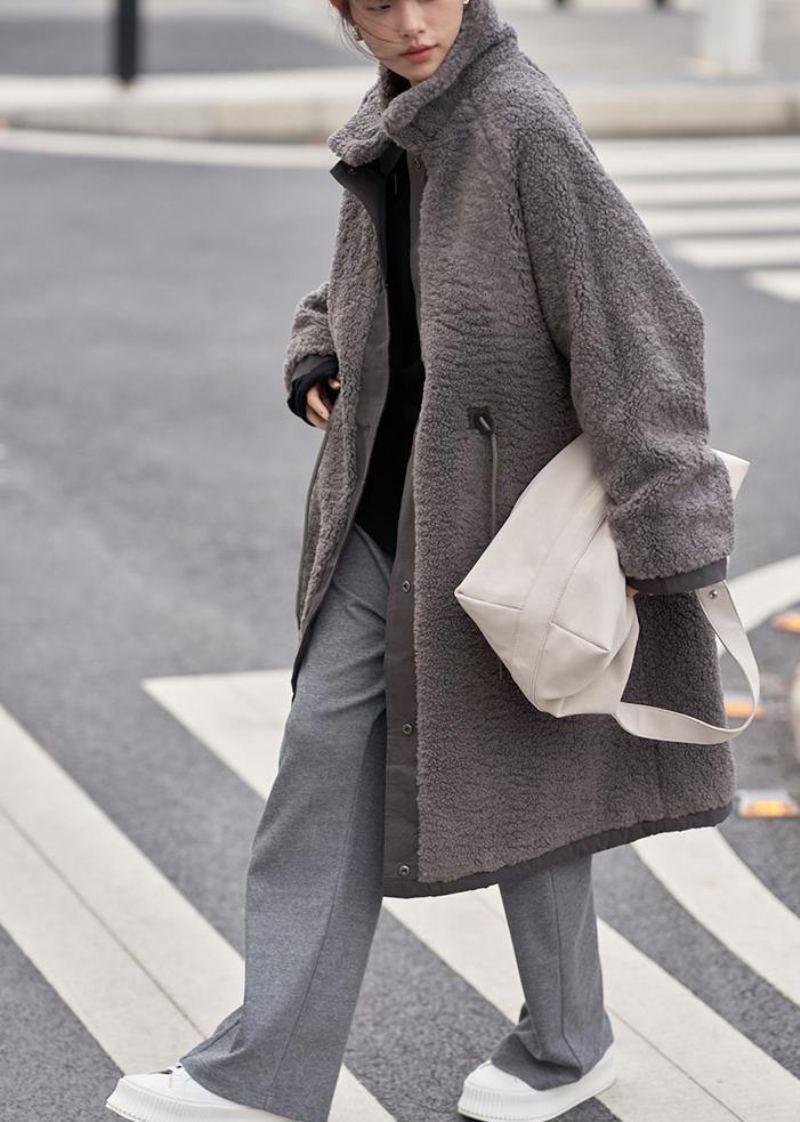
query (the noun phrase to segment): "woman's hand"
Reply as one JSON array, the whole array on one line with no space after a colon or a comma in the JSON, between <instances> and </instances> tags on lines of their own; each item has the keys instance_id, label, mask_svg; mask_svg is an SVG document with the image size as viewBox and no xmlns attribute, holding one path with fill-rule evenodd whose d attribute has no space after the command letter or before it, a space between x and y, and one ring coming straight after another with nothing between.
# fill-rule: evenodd
<instances>
[{"instance_id":1,"label":"woman's hand","mask_svg":"<svg viewBox=\"0 0 800 1122\"><path fill-rule=\"evenodd\" d=\"M637 594L639 590L632 587L633 586L626 585L626 593L629 597L633 597Z\"/></svg>"},{"instance_id":2,"label":"woman's hand","mask_svg":"<svg viewBox=\"0 0 800 1122\"><path fill-rule=\"evenodd\" d=\"M306 395L306 418L316 427L323 429L327 428L331 410L335 404L335 398L331 398L327 393L323 395L321 391L324 387L324 383L320 382L309 389ZM331 389L340 389L340 380L333 376L328 376L325 380Z\"/></svg>"}]
</instances>

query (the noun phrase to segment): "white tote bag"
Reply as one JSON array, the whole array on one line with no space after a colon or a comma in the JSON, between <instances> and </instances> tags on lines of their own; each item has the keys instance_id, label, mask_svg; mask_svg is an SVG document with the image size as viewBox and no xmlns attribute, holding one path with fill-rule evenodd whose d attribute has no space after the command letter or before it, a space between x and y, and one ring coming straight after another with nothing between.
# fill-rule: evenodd
<instances>
[{"instance_id":1,"label":"white tote bag","mask_svg":"<svg viewBox=\"0 0 800 1122\"><path fill-rule=\"evenodd\" d=\"M626 594L626 581L606 517L607 495L593 468L587 437L582 432L543 467L527 486L495 536L453 593L484 635L528 700L537 708L558 717L575 714L609 714L630 733L646 738L702 744L720 743L741 734L753 720L760 693L759 670L725 579L693 591L716 634L740 667L748 683L753 708L744 722L736 728L711 725L689 714L620 700L628 680L639 635L639 621L634 599ZM727 466L735 497L750 465L747 460L714 449Z\"/></svg>"}]
</instances>

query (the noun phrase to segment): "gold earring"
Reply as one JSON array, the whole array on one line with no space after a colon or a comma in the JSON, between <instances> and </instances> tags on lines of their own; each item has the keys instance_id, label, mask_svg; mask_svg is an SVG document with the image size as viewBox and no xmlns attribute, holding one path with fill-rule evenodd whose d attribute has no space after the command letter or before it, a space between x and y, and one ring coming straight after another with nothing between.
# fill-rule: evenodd
<instances>
[{"instance_id":1,"label":"gold earring","mask_svg":"<svg viewBox=\"0 0 800 1122\"><path fill-rule=\"evenodd\" d=\"M352 32L352 37L358 41L362 40L362 35L359 28L356 26L354 26Z\"/></svg>"}]
</instances>

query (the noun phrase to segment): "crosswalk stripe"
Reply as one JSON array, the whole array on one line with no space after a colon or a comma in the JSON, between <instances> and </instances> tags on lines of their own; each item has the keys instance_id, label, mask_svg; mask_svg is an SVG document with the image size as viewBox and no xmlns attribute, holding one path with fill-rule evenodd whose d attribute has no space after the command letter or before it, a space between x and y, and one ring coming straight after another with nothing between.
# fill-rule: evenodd
<instances>
[{"instance_id":1,"label":"crosswalk stripe","mask_svg":"<svg viewBox=\"0 0 800 1122\"><path fill-rule=\"evenodd\" d=\"M241 1001L245 976L240 956L5 709L0 706L0 918L14 939L123 1072L162 1069L215 1027ZM392 1122L389 1114L343 1066L334 1098L331 1122Z\"/></svg>"},{"instance_id":2,"label":"crosswalk stripe","mask_svg":"<svg viewBox=\"0 0 800 1122\"><path fill-rule=\"evenodd\" d=\"M772 615L785 610L800 601L800 554L795 554L741 574L728 582L739 615L746 631L752 631L768 620ZM718 650L721 655L722 647L718 643Z\"/></svg>"},{"instance_id":3,"label":"crosswalk stripe","mask_svg":"<svg viewBox=\"0 0 800 1122\"><path fill-rule=\"evenodd\" d=\"M644 1116L655 1122L674 1122L687 1116L702 1117L705 1122L734 1117L762 1122L765 1100L773 1119L794 1120L800 1082L658 966L600 920L609 1010L620 1023L620 1041L637 1037L630 1079L616 1086L603 1100L623 1122L638 1122ZM244 674L188 676L145 680L145 689L265 799L277 768L280 735L290 702L289 671L277 670ZM386 898L383 905L480 992L515 1020L521 998L508 937L485 927L485 907L501 908L499 893L494 888L442 897L405 900ZM239 699L247 706L247 716L234 724L249 730L242 739L228 726ZM655 1007L657 1018L639 1010L644 1000ZM260 709L264 732L259 744L255 729ZM255 748L261 760L255 770L249 757ZM764 1100L762 1076L771 1086ZM758 1072L755 1084L748 1083L751 1073ZM630 994L630 977L638 978ZM757 1100L749 1087L758 1085ZM707 1056L713 1040L714 1058Z\"/></svg>"},{"instance_id":4,"label":"crosswalk stripe","mask_svg":"<svg viewBox=\"0 0 800 1122\"><path fill-rule=\"evenodd\" d=\"M187 1051L197 1037L196 1028L71 887L4 813L0 810L0 921L10 936L119 1067L135 1071Z\"/></svg>"},{"instance_id":5,"label":"crosswalk stripe","mask_svg":"<svg viewBox=\"0 0 800 1122\"><path fill-rule=\"evenodd\" d=\"M793 136L782 138L703 138L695 140L622 141L606 140L595 142L599 158L638 212L653 237L667 239L666 248L673 255L701 268L746 268L743 280L751 288L790 302L800 302L800 238L794 236L800 228L800 179L792 173L800 168L800 141ZM757 206L763 202L786 203L790 205ZM771 231L782 231L781 236L762 236ZM734 203L750 203L755 205L737 207Z\"/></svg>"},{"instance_id":6,"label":"crosswalk stripe","mask_svg":"<svg viewBox=\"0 0 800 1122\"><path fill-rule=\"evenodd\" d=\"M152 978L163 980L163 989L195 1026L218 1023L230 1010L229 996L241 991L243 982L240 957L69 776L6 711L0 710L0 805L19 830L34 841L40 852L97 918ZM5 907L14 906L6 897Z\"/></svg>"},{"instance_id":7,"label":"crosswalk stripe","mask_svg":"<svg viewBox=\"0 0 800 1122\"><path fill-rule=\"evenodd\" d=\"M775 201L788 199L793 200L800 198L800 177L790 176L772 176L747 174L738 176L688 176L677 179L642 179L635 177L620 177L617 182L628 198L637 208L648 206L662 206L689 203L714 203Z\"/></svg>"},{"instance_id":8,"label":"crosswalk stripe","mask_svg":"<svg viewBox=\"0 0 800 1122\"><path fill-rule=\"evenodd\" d=\"M738 267L787 263L791 265L800 261L800 237L749 237L709 238L677 239L670 242L671 251L697 266L734 268Z\"/></svg>"},{"instance_id":9,"label":"crosswalk stripe","mask_svg":"<svg viewBox=\"0 0 800 1122\"><path fill-rule=\"evenodd\" d=\"M315 144L254 144L217 141L196 141L154 137L141 137L55 131L0 128L0 151L56 156L114 159L261 169L314 169L331 167L336 158L327 146Z\"/></svg>"},{"instance_id":10,"label":"crosswalk stripe","mask_svg":"<svg viewBox=\"0 0 800 1122\"><path fill-rule=\"evenodd\" d=\"M269 790L277 773L278 755L285 720L291 701L290 681L284 669L226 674L204 674L143 680L144 690L259 795Z\"/></svg>"},{"instance_id":11,"label":"crosswalk stripe","mask_svg":"<svg viewBox=\"0 0 800 1122\"><path fill-rule=\"evenodd\" d=\"M602 920L597 926L609 1009L645 1041L742 1122L796 1122L800 1091L800 1081L754 1044L661 967ZM485 899L500 917L503 913L499 893L489 893ZM643 1073L633 1069L632 1079L643 1079ZM651 1110L634 1117L651 1119ZM606 1104L618 1114L617 1102ZM688 1117L707 1117L690 1113Z\"/></svg>"},{"instance_id":12,"label":"crosswalk stripe","mask_svg":"<svg viewBox=\"0 0 800 1122\"><path fill-rule=\"evenodd\" d=\"M719 830L703 829L698 831L675 831L636 840L633 844L641 858L677 901L740 959L800 1007L800 919L768 889L737 856Z\"/></svg>"},{"instance_id":13,"label":"crosswalk stripe","mask_svg":"<svg viewBox=\"0 0 800 1122\"><path fill-rule=\"evenodd\" d=\"M640 209L640 214L653 237L673 236L678 234L715 233L782 230L787 231L800 231L800 206L751 207L717 207L664 209L650 208Z\"/></svg>"},{"instance_id":14,"label":"crosswalk stripe","mask_svg":"<svg viewBox=\"0 0 800 1122\"><path fill-rule=\"evenodd\" d=\"M609 938L607 925L598 923L598 932L603 970L605 1002L616 1038L619 1075L616 1084L596 1097L622 1122L674 1122L691 1117L708 1122L727 1122L746 1117L728 1110L705 1085L708 1079L697 1082L675 1065L672 1055L666 1055L636 1027L641 1019L634 1014L632 1020L619 1014L615 992L631 983L625 973L626 957L615 953L619 946ZM522 998L514 956L498 890L494 886L458 896L415 900L387 899L384 905L424 943L515 1023ZM643 1001L653 997L652 992L641 995Z\"/></svg>"},{"instance_id":15,"label":"crosswalk stripe","mask_svg":"<svg viewBox=\"0 0 800 1122\"><path fill-rule=\"evenodd\" d=\"M800 171L800 141L793 138L750 138L740 141L707 137L693 141L672 141L666 138L652 141L597 139L592 143L608 172L632 190L684 191L683 182L669 183L669 176L687 176L687 183L694 181L702 188L701 175L719 176L723 173L750 175ZM0 150L79 157L127 159L259 168L329 168L336 158L326 144L245 143L31 129L0 128ZM767 197L784 197L779 179L771 189L764 188ZM755 197L761 197L754 181Z\"/></svg>"},{"instance_id":16,"label":"crosswalk stripe","mask_svg":"<svg viewBox=\"0 0 800 1122\"><path fill-rule=\"evenodd\" d=\"M724 207L685 209L681 203L794 200L800 192L800 180L787 174L800 168L800 144L793 138L708 138L672 141L596 141L598 155L640 213L653 237L674 237L682 234L738 231L795 230L800 224L798 207L746 208ZM323 169L331 167L333 157L326 145L247 144L0 128L0 150L73 157L108 158L261 169ZM672 253L702 267L796 264L800 261L795 239L785 238L778 240L747 238L739 248L731 238L723 245L686 240L670 244ZM798 285L794 273L764 270L744 276L750 287L785 300L798 301Z\"/></svg>"},{"instance_id":17,"label":"crosswalk stripe","mask_svg":"<svg viewBox=\"0 0 800 1122\"><path fill-rule=\"evenodd\" d=\"M756 170L763 173L800 171L800 141L795 135L784 137L756 137L740 139L707 137L692 139L625 140L597 139L593 144L602 163L613 177L635 175L655 177L675 175L691 175L752 172Z\"/></svg>"},{"instance_id":18,"label":"crosswalk stripe","mask_svg":"<svg viewBox=\"0 0 800 1122\"><path fill-rule=\"evenodd\" d=\"M754 288L789 301L800 302L800 269L777 269L773 270L755 270L746 274L747 281Z\"/></svg>"}]
</instances>

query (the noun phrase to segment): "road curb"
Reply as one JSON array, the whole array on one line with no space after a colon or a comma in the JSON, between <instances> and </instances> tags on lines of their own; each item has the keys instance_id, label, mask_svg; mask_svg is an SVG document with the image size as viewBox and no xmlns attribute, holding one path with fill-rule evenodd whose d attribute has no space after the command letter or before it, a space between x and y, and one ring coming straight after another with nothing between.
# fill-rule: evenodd
<instances>
[{"instance_id":1,"label":"road curb","mask_svg":"<svg viewBox=\"0 0 800 1122\"><path fill-rule=\"evenodd\" d=\"M106 78L0 78L0 123L8 127L180 138L285 142L322 142L354 112L375 76L370 67L356 66L220 75L170 75L145 78L129 89ZM591 137L610 138L735 134L800 133L800 81L716 80L637 83L558 83Z\"/></svg>"}]
</instances>

